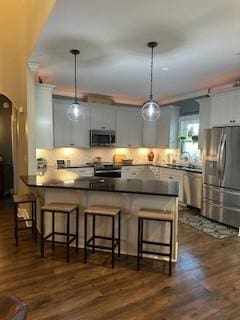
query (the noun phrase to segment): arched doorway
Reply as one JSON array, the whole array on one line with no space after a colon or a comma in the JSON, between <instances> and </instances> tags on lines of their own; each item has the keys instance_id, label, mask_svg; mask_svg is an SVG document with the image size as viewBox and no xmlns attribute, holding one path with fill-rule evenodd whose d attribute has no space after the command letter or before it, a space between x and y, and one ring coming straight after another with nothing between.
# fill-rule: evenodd
<instances>
[{"instance_id":1,"label":"arched doorway","mask_svg":"<svg viewBox=\"0 0 240 320\"><path fill-rule=\"evenodd\" d=\"M14 125L14 118L15 118L13 109L13 103L4 95L0 93L0 198L6 197L10 195L14 192L15 179L14 178L15 169L14 168L15 158L14 137L14 133L16 129Z\"/></svg>"}]
</instances>

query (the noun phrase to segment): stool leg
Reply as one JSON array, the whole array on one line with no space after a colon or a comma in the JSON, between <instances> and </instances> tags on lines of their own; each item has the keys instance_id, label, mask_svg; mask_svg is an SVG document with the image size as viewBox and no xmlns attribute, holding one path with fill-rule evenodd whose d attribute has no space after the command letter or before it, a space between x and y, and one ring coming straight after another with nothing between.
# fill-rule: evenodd
<instances>
[{"instance_id":1,"label":"stool leg","mask_svg":"<svg viewBox=\"0 0 240 320\"><path fill-rule=\"evenodd\" d=\"M31 216L32 222L31 220L32 224L32 228L31 226L33 238L34 236L34 201L32 202L30 202L31 208Z\"/></svg>"},{"instance_id":2,"label":"stool leg","mask_svg":"<svg viewBox=\"0 0 240 320\"><path fill-rule=\"evenodd\" d=\"M140 238L141 240L140 234L141 230L140 232L140 226L141 222L139 217L138 219L138 234L137 249L137 271L139 271L140 267L140 245L141 247Z\"/></svg>"},{"instance_id":3,"label":"stool leg","mask_svg":"<svg viewBox=\"0 0 240 320\"><path fill-rule=\"evenodd\" d=\"M15 243L17 247L18 245L18 216L17 218L18 207L16 203L14 203L14 219L15 225L14 229L15 239Z\"/></svg>"},{"instance_id":4,"label":"stool leg","mask_svg":"<svg viewBox=\"0 0 240 320\"><path fill-rule=\"evenodd\" d=\"M53 210L52 215L52 249L54 252L55 248L55 213Z\"/></svg>"},{"instance_id":5,"label":"stool leg","mask_svg":"<svg viewBox=\"0 0 240 320\"><path fill-rule=\"evenodd\" d=\"M79 242L78 244L79 234L79 209L77 206L76 213L76 253L78 253L78 248Z\"/></svg>"},{"instance_id":6,"label":"stool leg","mask_svg":"<svg viewBox=\"0 0 240 320\"><path fill-rule=\"evenodd\" d=\"M114 248L115 242L115 216L113 216L112 219L112 268L114 268L115 262Z\"/></svg>"},{"instance_id":7,"label":"stool leg","mask_svg":"<svg viewBox=\"0 0 240 320\"><path fill-rule=\"evenodd\" d=\"M42 209L41 211L41 257L44 258L44 215L45 213Z\"/></svg>"},{"instance_id":8,"label":"stool leg","mask_svg":"<svg viewBox=\"0 0 240 320\"><path fill-rule=\"evenodd\" d=\"M87 263L87 220L88 216L87 213L85 213L84 218L84 263Z\"/></svg>"},{"instance_id":9,"label":"stool leg","mask_svg":"<svg viewBox=\"0 0 240 320\"><path fill-rule=\"evenodd\" d=\"M34 221L32 222L34 225L34 237L36 243L37 241L37 234L38 236L37 231L37 212L36 199L33 203L34 211Z\"/></svg>"},{"instance_id":10,"label":"stool leg","mask_svg":"<svg viewBox=\"0 0 240 320\"><path fill-rule=\"evenodd\" d=\"M120 257L121 249L121 212L119 212L118 217L118 257Z\"/></svg>"},{"instance_id":11,"label":"stool leg","mask_svg":"<svg viewBox=\"0 0 240 320\"><path fill-rule=\"evenodd\" d=\"M70 249L69 241L70 225L70 215L68 212L67 217L67 249L66 260L68 264L69 261L69 247Z\"/></svg>"},{"instance_id":12,"label":"stool leg","mask_svg":"<svg viewBox=\"0 0 240 320\"><path fill-rule=\"evenodd\" d=\"M142 260L143 254L143 227L144 219L141 218L140 221L140 257Z\"/></svg>"},{"instance_id":13,"label":"stool leg","mask_svg":"<svg viewBox=\"0 0 240 320\"><path fill-rule=\"evenodd\" d=\"M93 213L92 220L92 233L93 239L92 243L93 245L92 249L92 253L95 253L95 216Z\"/></svg>"},{"instance_id":14,"label":"stool leg","mask_svg":"<svg viewBox=\"0 0 240 320\"><path fill-rule=\"evenodd\" d=\"M173 223L174 222L170 221L170 250L169 265L169 275L173 274L172 273L172 243L173 227Z\"/></svg>"}]
</instances>

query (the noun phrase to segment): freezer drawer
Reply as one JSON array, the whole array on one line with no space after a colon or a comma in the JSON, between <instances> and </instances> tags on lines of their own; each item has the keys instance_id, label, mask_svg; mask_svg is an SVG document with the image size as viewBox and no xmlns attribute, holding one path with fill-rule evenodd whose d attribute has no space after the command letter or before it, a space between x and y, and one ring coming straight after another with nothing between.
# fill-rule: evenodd
<instances>
[{"instance_id":1,"label":"freezer drawer","mask_svg":"<svg viewBox=\"0 0 240 320\"><path fill-rule=\"evenodd\" d=\"M186 173L184 174L183 193L183 200L187 205L192 206L196 208L201 208L202 194L202 175L197 173Z\"/></svg>"},{"instance_id":2,"label":"freezer drawer","mask_svg":"<svg viewBox=\"0 0 240 320\"><path fill-rule=\"evenodd\" d=\"M203 199L202 205L202 209L201 214L206 217L216 221L218 221L227 225L232 226L238 228L240 227L240 207L236 207L215 202L209 200Z\"/></svg>"},{"instance_id":3,"label":"freezer drawer","mask_svg":"<svg viewBox=\"0 0 240 320\"><path fill-rule=\"evenodd\" d=\"M207 199L212 201L215 202L220 202L226 204L230 204L228 205L240 207L240 191L223 188L214 186L204 185L203 188L203 199Z\"/></svg>"}]
</instances>

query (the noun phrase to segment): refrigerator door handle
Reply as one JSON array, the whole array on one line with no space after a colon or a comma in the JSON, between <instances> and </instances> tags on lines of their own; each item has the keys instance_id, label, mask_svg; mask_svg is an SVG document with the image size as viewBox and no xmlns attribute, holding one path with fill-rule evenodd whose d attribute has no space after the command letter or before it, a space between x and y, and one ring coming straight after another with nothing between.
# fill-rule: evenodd
<instances>
[{"instance_id":1,"label":"refrigerator door handle","mask_svg":"<svg viewBox=\"0 0 240 320\"><path fill-rule=\"evenodd\" d=\"M217 157L217 178L219 183L219 185L221 181L218 180L221 180L221 162L220 157L221 153L222 143L223 133L220 138L220 141L218 146Z\"/></svg>"},{"instance_id":2,"label":"refrigerator door handle","mask_svg":"<svg viewBox=\"0 0 240 320\"><path fill-rule=\"evenodd\" d=\"M220 154L219 161L220 159L220 178L222 182L224 178L225 166L225 162L226 162L224 158L224 153L226 156L226 134L223 134L221 141Z\"/></svg>"}]
</instances>

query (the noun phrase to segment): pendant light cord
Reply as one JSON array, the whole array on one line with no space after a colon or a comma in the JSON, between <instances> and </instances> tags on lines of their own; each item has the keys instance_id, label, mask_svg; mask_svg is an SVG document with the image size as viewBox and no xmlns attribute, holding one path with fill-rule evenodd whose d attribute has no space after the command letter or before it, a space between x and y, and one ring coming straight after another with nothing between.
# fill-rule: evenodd
<instances>
[{"instance_id":1,"label":"pendant light cord","mask_svg":"<svg viewBox=\"0 0 240 320\"><path fill-rule=\"evenodd\" d=\"M76 54L74 55L75 59L75 97L74 102L77 103L77 62L76 58L77 60L77 55Z\"/></svg>"},{"instance_id":2,"label":"pendant light cord","mask_svg":"<svg viewBox=\"0 0 240 320\"><path fill-rule=\"evenodd\" d=\"M151 73L150 88L150 100L152 100L153 96L153 46L151 49Z\"/></svg>"}]
</instances>

